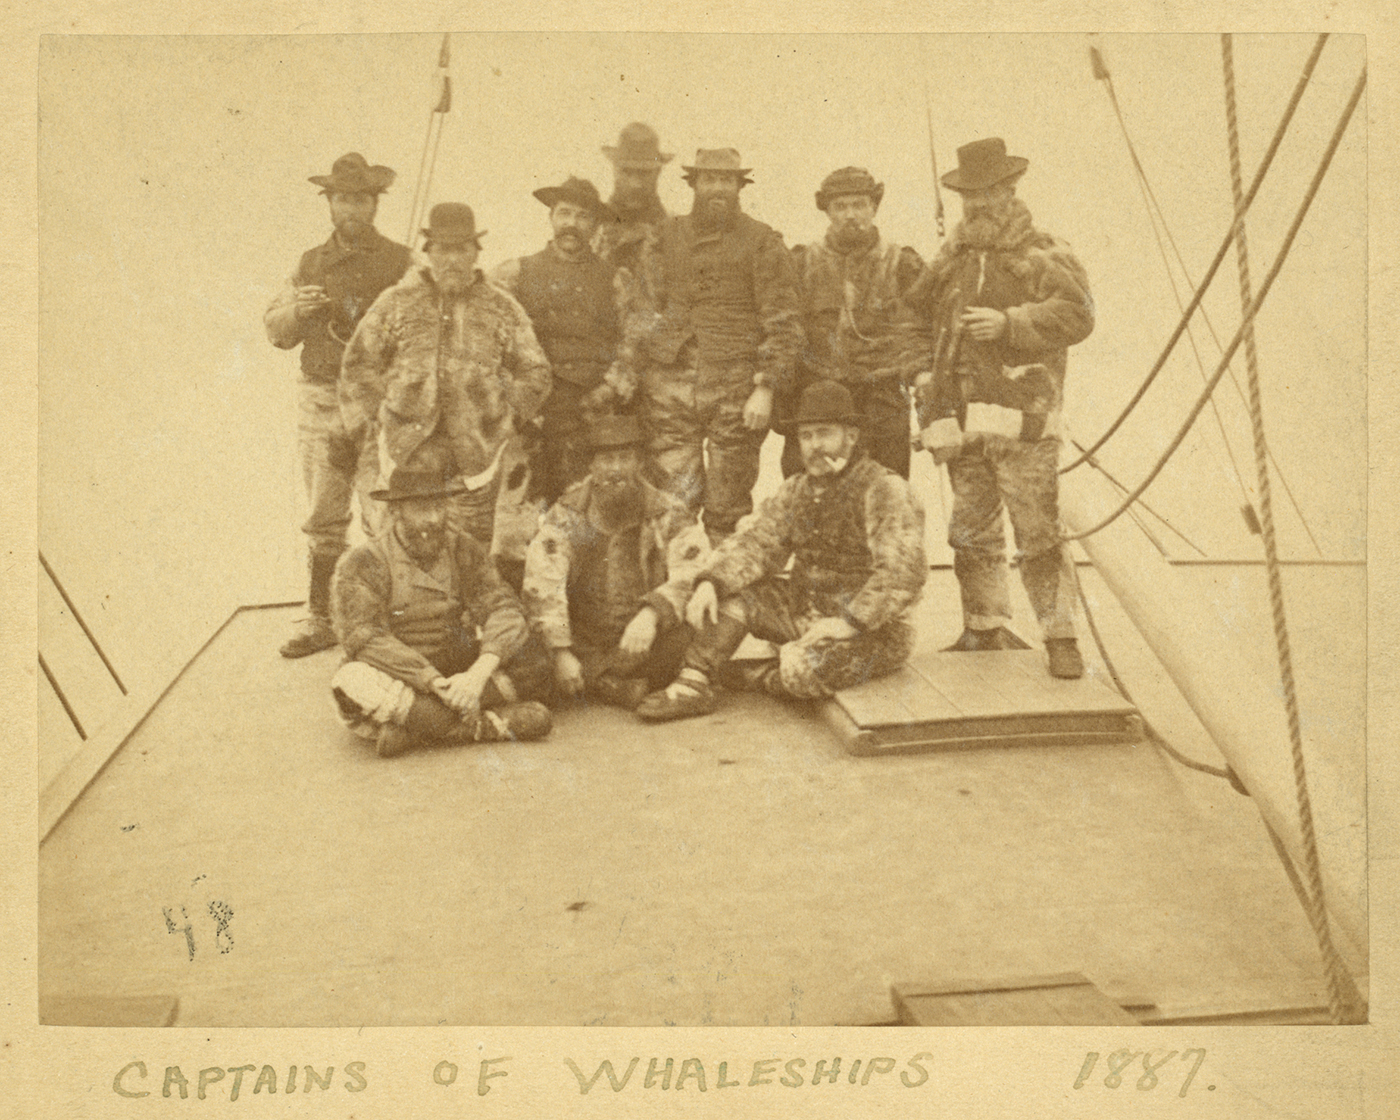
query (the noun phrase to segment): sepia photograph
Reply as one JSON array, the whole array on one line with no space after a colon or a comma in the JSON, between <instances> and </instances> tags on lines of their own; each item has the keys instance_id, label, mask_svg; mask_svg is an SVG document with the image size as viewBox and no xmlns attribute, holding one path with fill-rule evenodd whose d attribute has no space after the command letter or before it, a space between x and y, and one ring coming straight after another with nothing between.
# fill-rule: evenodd
<instances>
[{"instance_id":1,"label":"sepia photograph","mask_svg":"<svg viewBox=\"0 0 1400 1120\"><path fill-rule=\"evenodd\" d=\"M1368 906L1368 40L1359 34L443 34L42 36L38 50L38 913L38 1022L57 1027L1260 1027L1371 1022Z\"/></svg>"}]
</instances>

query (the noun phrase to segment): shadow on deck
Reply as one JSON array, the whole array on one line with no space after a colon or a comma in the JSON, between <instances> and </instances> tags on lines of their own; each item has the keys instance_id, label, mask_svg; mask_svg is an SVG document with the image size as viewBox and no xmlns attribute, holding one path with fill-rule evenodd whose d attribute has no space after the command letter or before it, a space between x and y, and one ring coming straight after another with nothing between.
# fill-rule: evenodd
<instances>
[{"instance_id":1,"label":"shadow on deck","mask_svg":"<svg viewBox=\"0 0 1400 1120\"><path fill-rule=\"evenodd\" d=\"M194 663L40 847L40 1004L74 995L178 999L178 1025L755 1025L880 1023L892 1020L891 984L940 978L1081 973L1112 999L1204 1013L1317 1005L1323 989L1315 944L1251 805L1222 784L1176 769L1151 745L1041 746L855 759L815 712L752 695L730 696L711 717L652 727L612 709L565 711L548 742L423 752L384 762L337 723L327 688L337 651L289 663L275 655L294 610L242 611ZM924 607L925 645L957 630L950 619ZM957 601L939 584L936 602Z\"/></svg>"}]
</instances>

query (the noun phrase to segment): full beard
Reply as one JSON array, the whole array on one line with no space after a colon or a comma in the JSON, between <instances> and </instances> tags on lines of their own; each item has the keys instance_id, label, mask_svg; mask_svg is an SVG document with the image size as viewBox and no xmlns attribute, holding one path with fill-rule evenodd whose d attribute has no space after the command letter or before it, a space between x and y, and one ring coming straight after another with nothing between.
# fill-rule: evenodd
<instances>
[{"instance_id":1,"label":"full beard","mask_svg":"<svg viewBox=\"0 0 1400 1120\"><path fill-rule=\"evenodd\" d=\"M1008 224L1009 212L983 212L973 217L965 218L961 224L960 231L961 240L975 248L988 248L995 245Z\"/></svg>"},{"instance_id":2,"label":"full beard","mask_svg":"<svg viewBox=\"0 0 1400 1120\"><path fill-rule=\"evenodd\" d=\"M470 285L471 277L463 273L451 272L446 272L440 275L434 274L434 280L441 292L446 296L453 297L462 295Z\"/></svg>"},{"instance_id":3,"label":"full beard","mask_svg":"<svg viewBox=\"0 0 1400 1120\"><path fill-rule=\"evenodd\" d=\"M642 503L642 491L638 480L634 478L613 479L595 476L594 481L593 493L602 514L609 522L616 522L640 511Z\"/></svg>"},{"instance_id":4,"label":"full beard","mask_svg":"<svg viewBox=\"0 0 1400 1120\"><path fill-rule=\"evenodd\" d=\"M396 530L400 542L408 556L417 564L426 570L436 561L446 547L447 532L445 527L413 530L402 524Z\"/></svg>"},{"instance_id":5,"label":"full beard","mask_svg":"<svg viewBox=\"0 0 1400 1120\"><path fill-rule=\"evenodd\" d=\"M358 244L365 240L373 228L371 223L365 222L358 218L348 218L343 220L335 227L337 233L343 241L353 245Z\"/></svg>"},{"instance_id":6,"label":"full beard","mask_svg":"<svg viewBox=\"0 0 1400 1120\"><path fill-rule=\"evenodd\" d=\"M722 228L728 225L739 210L738 200L723 196L708 195L702 196L697 194L692 205L692 217L697 226L705 230L713 230Z\"/></svg>"}]
</instances>

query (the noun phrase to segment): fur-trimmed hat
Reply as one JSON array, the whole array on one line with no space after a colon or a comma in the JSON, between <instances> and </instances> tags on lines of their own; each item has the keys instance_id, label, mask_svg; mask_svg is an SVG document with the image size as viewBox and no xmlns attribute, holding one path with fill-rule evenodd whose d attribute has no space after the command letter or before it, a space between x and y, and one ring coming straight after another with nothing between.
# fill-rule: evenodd
<instances>
[{"instance_id":1,"label":"fur-trimmed hat","mask_svg":"<svg viewBox=\"0 0 1400 1120\"><path fill-rule=\"evenodd\" d=\"M883 197L884 184L876 182L866 169L853 166L848 166L833 172L825 178L816 194L816 204L818 209L824 211L834 198L844 195L864 194L870 197L877 209Z\"/></svg>"}]
</instances>

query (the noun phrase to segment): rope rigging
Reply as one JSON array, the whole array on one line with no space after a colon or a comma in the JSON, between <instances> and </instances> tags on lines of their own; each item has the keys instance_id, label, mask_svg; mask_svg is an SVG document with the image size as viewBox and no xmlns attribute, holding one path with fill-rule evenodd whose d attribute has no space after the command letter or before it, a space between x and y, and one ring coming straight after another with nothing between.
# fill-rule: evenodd
<instances>
[{"instance_id":1,"label":"rope rigging","mask_svg":"<svg viewBox=\"0 0 1400 1120\"><path fill-rule=\"evenodd\" d=\"M1205 295L1228 251L1239 225L1258 192L1276 154L1313 72L1326 38L1325 34L1319 37L1308 59L1245 197L1242 209L1237 215L1178 323L1146 377L1118 417L1084 454L1059 470L1062 474L1074 469L1086 461L1088 455L1097 452L1118 429L1131 413L1162 369ZM1101 59L1097 65L1102 68Z\"/></svg>"},{"instance_id":2,"label":"rope rigging","mask_svg":"<svg viewBox=\"0 0 1400 1120\"><path fill-rule=\"evenodd\" d=\"M1162 455L1147 476L1117 509L1098 524L1076 534L1062 536L1063 542L1081 540L1101 530L1118 518L1150 486L1183 441L1225 373L1247 330L1266 299L1287 257L1347 128L1366 85L1366 71L1363 67L1340 119L1274 261L1258 293L1246 308L1241 324L1197 401ZM1246 195L1216 262L1212 267L1212 274L1224 252L1241 226L1250 197ZM1100 441L1085 452L1071 467L1086 460L1112 433L1111 429ZM1193 304L1199 301L1203 287L1193 299Z\"/></svg>"},{"instance_id":3,"label":"rope rigging","mask_svg":"<svg viewBox=\"0 0 1400 1120\"><path fill-rule=\"evenodd\" d=\"M1349 978L1331 940L1302 746L1301 727L1274 526L1260 381L1253 329L1253 314L1249 314L1241 326L1245 344L1249 400L1257 476L1260 520L1267 568L1269 592L1298 802L1308 900L1306 908L1326 966L1331 1017L1336 1024L1348 1021L1344 1007ZM1242 202L1239 142L1231 35L1221 36L1230 154L1231 180L1237 214ZM1238 232L1236 243L1241 305L1253 307L1246 231L1241 215L1237 220ZM1353 105L1365 80L1363 73ZM1328 153L1329 162L1336 145Z\"/></svg>"},{"instance_id":4,"label":"rope rigging","mask_svg":"<svg viewBox=\"0 0 1400 1120\"><path fill-rule=\"evenodd\" d=\"M1096 79L1103 81L1131 160L1157 246L1179 313L1184 312L1185 304L1163 242L1163 234L1187 286L1194 290L1195 285L1163 211L1139 157L1117 97L1111 74L1097 48L1091 46L1090 50L1093 72ZM1252 533L1259 534L1258 523L1247 488L1216 401L1212 397L1211 408L1236 483L1246 508L1241 507ZM1280 483L1317 554L1322 555L1321 548L1278 462L1270 449L1269 457ZM1188 326L1187 335L1194 361L1203 383L1208 376L1193 332ZM1223 345L1207 310L1203 304L1199 309L1201 317L1218 351ZM1232 367L1228 375L1242 404L1249 406L1244 391Z\"/></svg>"},{"instance_id":5,"label":"rope rigging","mask_svg":"<svg viewBox=\"0 0 1400 1120\"><path fill-rule=\"evenodd\" d=\"M1137 503L1145 511L1153 517L1202 557L1207 557L1207 553L1203 550L1144 500L1140 499ZM1089 456L1086 461L1102 474L1107 481L1118 490L1126 494L1129 488L1115 477L1093 456ZM1076 440L1070 440L1076 449L1084 451L1083 446Z\"/></svg>"}]
</instances>

